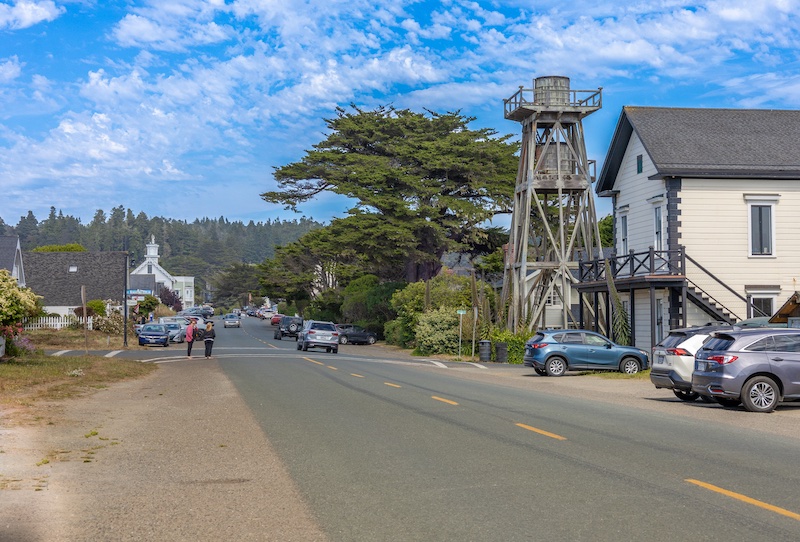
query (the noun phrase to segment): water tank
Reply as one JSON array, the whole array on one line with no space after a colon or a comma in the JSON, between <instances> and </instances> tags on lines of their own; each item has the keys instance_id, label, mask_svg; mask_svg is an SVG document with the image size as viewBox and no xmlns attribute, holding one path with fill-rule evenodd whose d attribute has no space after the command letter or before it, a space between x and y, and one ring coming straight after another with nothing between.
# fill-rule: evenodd
<instances>
[{"instance_id":1,"label":"water tank","mask_svg":"<svg viewBox=\"0 0 800 542\"><path fill-rule=\"evenodd\" d=\"M570 101L570 81L568 77L562 76L547 76L543 77L539 77L534 80L534 103L546 106L560 106L569 105Z\"/></svg>"},{"instance_id":2,"label":"water tank","mask_svg":"<svg viewBox=\"0 0 800 542\"><path fill-rule=\"evenodd\" d=\"M568 146L564 141L559 143L551 142L547 149L543 154L544 146L536 146L536 161L539 172L554 174L560 171L561 174L575 174L577 167L576 162ZM559 167L559 157L560 159L560 170Z\"/></svg>"}]
</instances>

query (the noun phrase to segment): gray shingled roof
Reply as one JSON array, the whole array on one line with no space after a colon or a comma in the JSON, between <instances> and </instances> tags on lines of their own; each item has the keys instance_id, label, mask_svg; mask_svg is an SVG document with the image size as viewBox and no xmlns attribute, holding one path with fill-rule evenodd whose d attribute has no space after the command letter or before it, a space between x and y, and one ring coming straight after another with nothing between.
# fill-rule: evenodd
<instances>
[{"instance_id":1,"label":"gray shingled roof","mask_svg":"<svg viewBox=\"0 0 800 542\"><path fill-rule=\"evenodd\" d=\"M698 177L772 179L800 179L800 110L710 109L671 108L625 106L622 111L597 184L597 193L612 189L632 132L637 134L658 171L657 177Z\"/></svg>"},{"instance_id":2,"label":"gray shingled roof","mask_svg":"<svg viewBox=\"0 0 800 542\"><path fill-rule=\"evenodd\" d=\"M125 276L127 272L127 252L55 252L49 253L25 252L23 256L25 262L26 284L34 293L43 297L44 306L81 306L81 285L86 286L87 301L95 299L122 301L125 293ZM77 267L75 272L69 272L71 266Z\"/></svg>"}]
</instances>

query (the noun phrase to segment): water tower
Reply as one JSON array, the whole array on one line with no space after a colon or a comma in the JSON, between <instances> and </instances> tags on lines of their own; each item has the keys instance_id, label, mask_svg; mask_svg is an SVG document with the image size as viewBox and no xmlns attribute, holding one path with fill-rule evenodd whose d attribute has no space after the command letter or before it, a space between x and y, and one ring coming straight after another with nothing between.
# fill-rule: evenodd
<instances>
[{"instance_id":1,"label":"water tower","mask_svg":"<svg viewBox=\"0 0 800 542\"><path fill-rule=\"evenodd\" d=\"M569 308L579 300L572 300L572 284L577 281L573 273L577 268L578 260L598 257L601 247L591 188L594 177L595 162L587 160L582 119L602 107L602 90L571 90L569 78L559 76L537 77L531 90L522 87L512 96L504 101L505 118L522 123L521 155L516 182L509 244L506 253L502 298L508 306L507 325L510 330L539 327L569 327L577 322Z\"/></svg>"}]
</instances>

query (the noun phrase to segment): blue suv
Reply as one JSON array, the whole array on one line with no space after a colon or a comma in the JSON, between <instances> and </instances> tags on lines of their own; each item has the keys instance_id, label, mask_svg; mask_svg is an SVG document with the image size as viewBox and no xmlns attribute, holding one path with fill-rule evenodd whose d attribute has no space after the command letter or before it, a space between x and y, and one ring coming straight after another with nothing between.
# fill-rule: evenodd
<instances>
[{"instance_id":1,"label":"blue suv","mask_svg":"<svg viewBox=\"0 0 800 542\"><path fill-rule=\"evenodd\" d=\"M538 331L526 344L523 359L524 365L531 367L540 375L561 376L569 370L613 370L628 374L634 374L649 367L649 359L646 351L635 347L618 345L599 333L586 330L569 330L561 329Z\"/></svg>"}]
</instances>

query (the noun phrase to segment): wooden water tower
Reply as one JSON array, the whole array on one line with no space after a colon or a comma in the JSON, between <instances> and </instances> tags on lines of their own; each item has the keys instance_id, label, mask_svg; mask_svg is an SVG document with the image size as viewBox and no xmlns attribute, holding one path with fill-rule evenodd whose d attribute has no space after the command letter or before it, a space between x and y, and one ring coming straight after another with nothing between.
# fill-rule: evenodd
<instances>
[{"instance_id":1,"label":"wooden water tower","mask_svg":"<svg viewBox=\"0 0 800 542\"><path fill-rule=\"evenodd\" d=\"M571 90L569 78L558 76L536 77L533 89L520 88L514 95L504 101L505 118L522 123L522 137L519 169L517 174L509 244L506 253L503 289L503 299L508 306L507 325L510 330L544 327L569 327L577 322L570 309L573 302L571 284L577 281L573 274L579 259L592 259L602 253L591 187L594 177L594 162L587 160L582 123L582 119L602 107L602 88L593 91Z\"/></svg>"}]
</instances>

